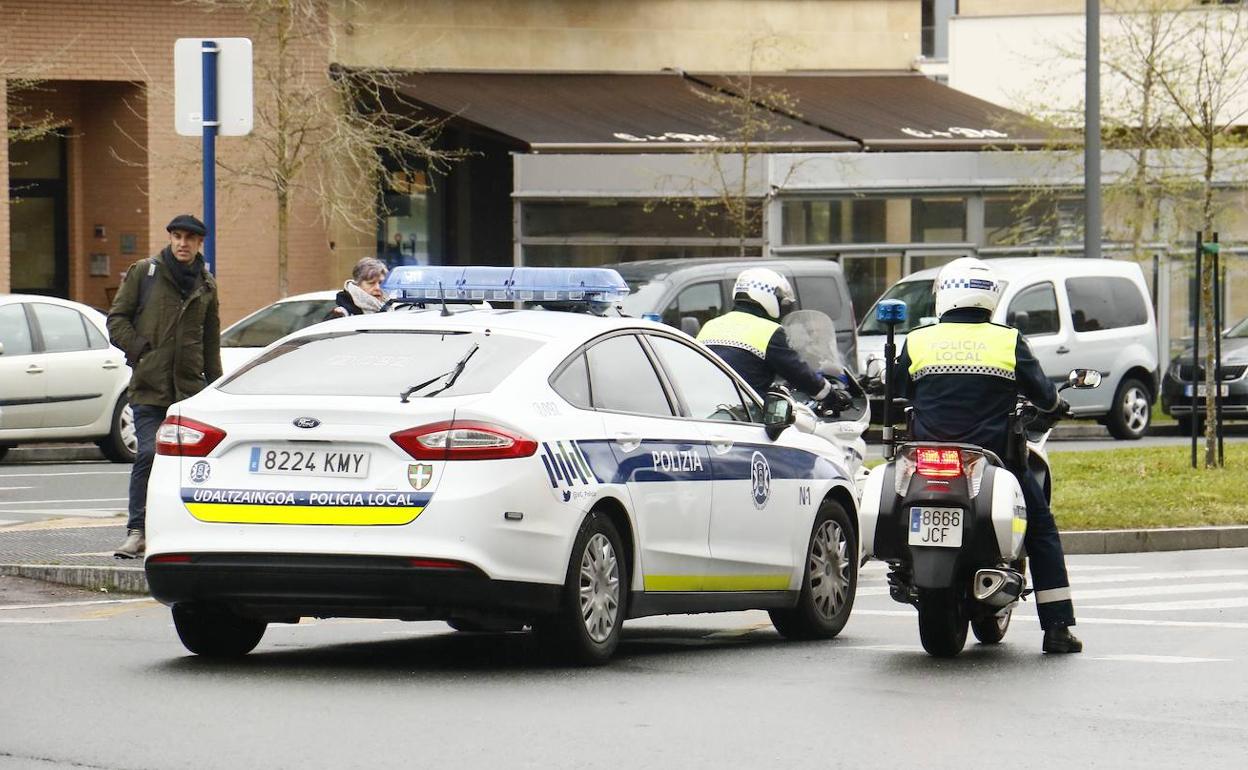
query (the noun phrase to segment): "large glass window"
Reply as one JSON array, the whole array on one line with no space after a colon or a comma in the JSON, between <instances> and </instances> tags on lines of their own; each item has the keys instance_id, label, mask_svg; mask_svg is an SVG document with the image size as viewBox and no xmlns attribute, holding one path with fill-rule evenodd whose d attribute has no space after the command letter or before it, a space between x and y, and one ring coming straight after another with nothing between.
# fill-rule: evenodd
<instances>
[{"instance_id":1,"label":"large glass window","mask_svg":"<svg viewBox=\"0 0 1248 770\"><path fill-rule=\"evenodd\" d=\"M932 291L933 280L914 280L898 283L890 288L880 299L896 299L904 301L907 306L907 321L896 326L897 333L905 333L920 325L922 319L935 317L934 298ZM884 325L876 321L874 312L868 311L862 321L859 331L860 335L885 335L887 330Z\"/></svg>"},{"instance_id":2,"label":"large glass window","mask_svg":"<svg viewBox=\"0 0 1248 770\"><path fill-rule=\"evenodd\" d=\"M265 347L280 338L323 320L335 305L334 299L319 300L302 300L276 303L233 325L222 334L221 345L225 347Z\"/></svg>"},{"instance_id":3,"label":"large glass window","mask_svg":"<svg viewBox=\"0 0 1248 770\"><path fill-rule=\"evenodd\" d=\"M695 318L703 326L710 320L723 314L724 310L720 284L717 280L692 285L683 289L662 313L662 322L677 328L681 328L681 319L685 317Z\"/></svg>"},{"instance_id":4,"label":"large glass window","mask_svg":"<svg viewBox=\"0 0 1248 770\"><path fill-rule=\"evenodd\" d=\"M1083 198L1078 196L1061 197L1012 195L1008 196L984 196L984 238L988 246L1000 246L1079 242L1083 237Z\"/></svg>"},{"instance_id":5,"label":"large glass window","mask_svg":"<svg viewBox=\"0 0 1248 770\"><path fill-rule=\"evenodd\" d=\"M591 407L591 402L588 377L588 369L584 354L578 354L564 369L555 380L552 385L553 389L561 396L571 404L580 408L587 409Z\"/></svg>"},{"instance_id":6,"label":"large glass window","mask_svg":"<svg viewBox=\"0 0 1248 770\"><path fill-rule=\"evenodd\" d=\"M901 256L897 255L883 256L846 257L841 261L854 308L870 308L887 288L901 277Z\"/></svg>"},{"instance_id":7,"label":"large glass window","mask_svg":"<svg viewBox=\"0 0 1248 770\"><path fill-rule=\"evenodd\" d=\"M886 233L887 201L883 198L845 198L841 199L786 201L780 206L784 243L790 245L804 245L854 243L878 243L887 241Z\"/></svg>"},{"instance_id":8,"label":"large glass window","mask_svg":"<svg viewBox=\"0 0 1248 770\"><path fill-rule=\"evenodd\" d=\"M470 395L489 392L543 345L532 339L495 332L491 333L367 329L303 336L272 349L225 380L219 389L232 394L266 395L392 396L397 401L401 393L418 385L409 398Z\"/></svg>"},{"instance_id":9,"label":"large glass window","mask_svg":"<svg viewBox=\"0 0 1248 770\"><path fill-rule=\"evenodd\" d=\"M388 174L382 196L382 220L379 235L379 257L392 268L398 265L419 265L430 264L429 179L424 171Z\"/></svg>"},{"instance_id":10,"label":"large glass window","mask_svg":"<svg viewBox=\"0 0 1248 770\"><path fill-rule=\"evenodd\" d=\"M967 203L965 198L955 197L946 198L918 198L911 201L911 241L915 243L943 243L964 242L966 238Z\"/></svg>"},{"instance_id":11,"label":"large glass window","mask_svg":"<svg viewBox=\"0 0 1248 770\"><path fill-rule=\"evenodd\" d=\"M79 312L71 308L43 303L32 303L31 307L43 338L44 350L49 353L81 351L91 348L84 325L86 321Z\"/></svg>"},{"instance_id":12,"label":"large glass window","mask_svg":"<svg viewBox=\"0 0 1248 770\"><path fill-rule=\"evenodd\" d=\"M23 305L18 303L0 306L0 342L3 346L0 355L9 356L16 356L30 354L33 349L31 336Z\"/></svg>"},{"instance_id":13,"label":"large glass window","mask_svg":"<svg viewBox=\"0 0 1248 770\"><path fill-rule=\"evenodd\" d=\"M605 410L659 416L672 416L673 412L650 360L645 354L638 339L633 335L619 335L595 344L587 352L594 407Z\"/></svg>"},{"instance_id":14,"label":"large glass window","mask_svg":"<svg viewBox=\"0 0 1248 770\"><path fill-rule=\"evenodd\" d=\"M1053 284L1047 282L1026 289L1011 301L1007 312L1006 323L1016 328L1025 336L1036 336L1059 333L1060 323L1056 296Z\"/></svg>"},{"instance_id":15,"label":"large glass window","mask_svg":"<svg viewBox=\"0 0 1248 770\"><path fill-rule=\"evenodd\" d=\"M1065 284L1071 307L1072 323L1076 332L1088 332L1147 324L1148 314L1144 298L1139 288L1129 279L1117 277L1066 278Z\"/></svg>"},{"instance_id":16,"label":"large glass window","mask_svg":"<svg viewBox=\"0 0 1248 770\"><path fill-rule=\"evenodd\" d=\"M733 379L699 351L681 342L651 334L648 339L656 351L667 373L684 400L692 418L706 420L737 421L750 421L750 415L746 409L740 393Z\"/></svg>"},{"instance_id":17,"label":"large glass window","mask_svg":"<svg viewBox=\"0 0 1248 770\"><path fill-rule=\"evenodd\" d=\"M834 321L841 316L842 297L839 282L834 278L822 276L799 276L794 279L799 302L802 309L816 310L825 313Z\"/></svg>"}]
</instances>

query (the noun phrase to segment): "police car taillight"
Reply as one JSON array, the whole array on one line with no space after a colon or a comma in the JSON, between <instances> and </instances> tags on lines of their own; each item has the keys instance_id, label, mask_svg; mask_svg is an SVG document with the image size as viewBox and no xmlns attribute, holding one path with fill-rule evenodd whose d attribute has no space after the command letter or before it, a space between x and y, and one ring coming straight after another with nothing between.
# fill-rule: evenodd
<instances>
[{"instance_id":1,"label":"police car taillight","mask_svg":"<svg viewBox=\"0 0 1248 770\"><path fill-rule=\"evenodd\" d=\"M166 419L159 427L156 436L156 453L162 455L201 457L206 456L224 440L226 433L219 428L184 417L173 416Z\"/></svg>"},{"instance_id":2,"label":"police car taillight","mask_svg":"<svg viewBox=\"0 0 1248 770\"><path fill-rule=\"evenodd\" d=\"M963 473L961 452L957 448L921 447L915 450L915 472L926 478L944 479L959 477Z\"/></svg>"},{"instance_id":3,"label":"police car taillight","mask_svg":"<svg viewBox=\"0 0 1248 770\"><path fill-rule=\"evenodd\" d=\"M522 435L494 424L481 422L447 421L413 428L391 434L391 439L413 458L425 460L479 460L517 458L531 456L536 452L537 442Z\"/></svg>"}]
</instances>

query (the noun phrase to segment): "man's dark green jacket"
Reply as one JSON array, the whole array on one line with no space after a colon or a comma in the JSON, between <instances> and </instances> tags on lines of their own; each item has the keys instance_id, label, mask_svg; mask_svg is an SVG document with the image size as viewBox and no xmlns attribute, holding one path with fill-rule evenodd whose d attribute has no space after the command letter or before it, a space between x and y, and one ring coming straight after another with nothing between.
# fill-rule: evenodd
<instances>
[{"instance_id":1,"label":"man's dark green jacket","mask_svg":"<svg viewBox=\"0 0 1248 770\"><path fill-rule=\"evenodd\" d=\"M174 402L192 396L221 375L219 303L215 278L203 268L185 299L165 261L173 258L163 253L158 256L136 262L128 271L110 309L107 324L112 343L124 351L133 371L129 394L131 403L167 407ZM144 277L154 264L155 273L144 307L139 311L141 289ZM202 265L202 259L197 255L197 263Z\"/></svg>"}]
</instances>

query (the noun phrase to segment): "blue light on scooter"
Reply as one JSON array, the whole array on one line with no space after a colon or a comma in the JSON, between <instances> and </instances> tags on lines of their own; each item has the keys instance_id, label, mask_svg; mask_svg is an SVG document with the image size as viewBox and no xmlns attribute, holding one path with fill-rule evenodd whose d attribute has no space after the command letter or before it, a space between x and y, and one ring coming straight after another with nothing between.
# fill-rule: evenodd
<instances>
[{"instance_id":1,"label":"blue light on scooter","mask_svg":"<svg viewBox=\"0 0 1248 770\"><path fill-rule=\"evenodd\" d=\"M891 299L886 299L878 302L876 306L876 318L877 322L887 325L895 325L905 322L907 315L907 305L903 300Z\"/></svg>"}]
</instances>

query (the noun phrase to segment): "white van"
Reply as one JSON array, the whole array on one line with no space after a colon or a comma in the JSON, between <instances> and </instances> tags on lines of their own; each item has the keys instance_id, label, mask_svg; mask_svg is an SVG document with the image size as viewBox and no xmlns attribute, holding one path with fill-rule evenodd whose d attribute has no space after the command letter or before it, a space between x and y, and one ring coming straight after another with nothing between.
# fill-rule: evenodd
<instances>
[{"instance_id":1,"label":"white van","mask_svg":"<svg viewBox=\"0 0 1248 770\"><path fill-rule=\"evenodd\" d=\"M1142 271L1137 263L1104 259L1027 257L988 260L1006 287L992 320L1021 330L1047 375L1056 382L1064 380L1072 368L1096 368L1102 373L1103 385L1096 389L1072 389L1063 393L1077 417L1096 417L1118 439L1138 439L1146 433L1151 419L1151 406L1158 394L1158 347L1155 317ZM905 300L908 308L908 323L898 327L898 350L908 329L936 322L932 287L940 268L918 271L890 287L881 298ZM883 357L886 329L875 321L874 307L864 315L858 331L860 372L868 360Z\"/></svg>"}]
</instances>

